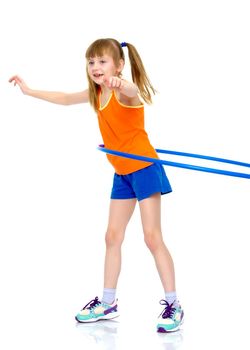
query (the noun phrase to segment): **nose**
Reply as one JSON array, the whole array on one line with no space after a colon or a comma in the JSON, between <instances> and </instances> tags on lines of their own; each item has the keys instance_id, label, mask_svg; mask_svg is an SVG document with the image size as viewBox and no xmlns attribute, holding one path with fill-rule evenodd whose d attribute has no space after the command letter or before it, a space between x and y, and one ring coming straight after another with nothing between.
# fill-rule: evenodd
<instances>
[{"instance_id":1,"label":"nose","mask_svg":"<svg viewBox=\"0 0 250 350\"><path fill-rule=\"evenodd\" d=\"M99 65L98 62L94 62L91 67L92 69L92 71L97 71L99 69Z\"/></svg>"}]
</instances>

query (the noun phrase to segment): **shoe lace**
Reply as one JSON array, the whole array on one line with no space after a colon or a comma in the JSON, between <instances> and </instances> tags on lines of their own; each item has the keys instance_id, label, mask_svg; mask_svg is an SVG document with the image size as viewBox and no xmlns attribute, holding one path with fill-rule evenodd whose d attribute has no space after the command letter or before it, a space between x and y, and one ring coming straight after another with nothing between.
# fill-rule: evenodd
<instances>
[{"instance_id":1,"label":"shoe lace","mask_svg":"<svg viewBox=\"0 0 250 350\"><path fill-rule=\"evenodd\" d=\"M84 306L82 310L87 309L91 309L96 306L102 303L98 300L98 297L94 297L96 298L92 300Z\"/></svg>"},{"instance_id":2,"label":"shoe lace","mask_svg":"<svg viewBox=\"0 0 250 350\"><path fill-rule=\"evenodd\" d=\"M163 305L165 305L165 307L159 316L159 317L162 316L162 318L171 318L173 317L176 310L175 306L174 308L173 306L174 302L171 304L169 304L166 300L162 299L161 301L160 299L160 304Z\"/></svg>"}]
</instances>

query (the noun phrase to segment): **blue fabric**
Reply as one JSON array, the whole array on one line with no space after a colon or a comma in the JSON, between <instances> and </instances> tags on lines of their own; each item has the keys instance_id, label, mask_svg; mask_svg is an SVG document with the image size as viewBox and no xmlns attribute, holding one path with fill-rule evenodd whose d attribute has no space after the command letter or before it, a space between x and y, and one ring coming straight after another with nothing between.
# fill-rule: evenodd
<instances>
[{"instance_id":1,"label":"blue fabric","mask_svg":"<svg viewBox=\"0 0 250 350\"><path fill-rule=\"evenodd\" d=\"M148 198L155 193L160 192L161 194L165 194L171 192L172 190L171 186L167 177L164 169L162 165L158 163L154 163L147 167L127 175L119 175L115 173L113 182L113 186L111 194L111 199L126 199L137 198L139 201Z\"/></svg>"}]
</instances>

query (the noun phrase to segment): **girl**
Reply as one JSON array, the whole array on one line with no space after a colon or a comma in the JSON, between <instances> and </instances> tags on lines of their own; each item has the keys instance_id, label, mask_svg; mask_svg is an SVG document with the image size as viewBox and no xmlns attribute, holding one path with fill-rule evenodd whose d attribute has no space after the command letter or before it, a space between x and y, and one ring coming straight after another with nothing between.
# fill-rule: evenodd
<instances>
[{"instance_id":1,"label":"girl","mask_svg":"<svg viewBox=\"0 0 250 350\"><path fill-rule=\"evenodd\" d=\"M76 316L77 322L94 322L101 319L111 319L118 316L116 293L116 289L121 266L121 246L124 239L126 227L133 213L137 200L139 204L145 242L152 254L165 292L165 299L159 302L165 307L159 318L157 328L158 332L169 332L178 330L182 322L184 313L177 299L175 283L174 265L170 254L164 243L162 235L160 214L161 206L161 195L172 191L171 187L162 165L124 158L110 155L106 156L115 169L110 205L109 218L106 234L106 251L104 271L104 285L103 296L100 301L97 297L89 302ZM155 91L146 73L140 57L134 46L128 43L119 43L116 39L98 39L90 45L86 52L87 67L88 89L75 93L50 92L30 89L20 77L14 76L8 81L18 85L24 94L58 104L67 105L89 102L97 113L99 125L105 146L110 149L151 157L158 158L157 154L149 141L148 136L144 128L144 107L142 100L148 103L152 102L151 95ZM122 79L122 71L125 63L124 46L128 49L133 83Z\"/></svg>"}]
</instances>

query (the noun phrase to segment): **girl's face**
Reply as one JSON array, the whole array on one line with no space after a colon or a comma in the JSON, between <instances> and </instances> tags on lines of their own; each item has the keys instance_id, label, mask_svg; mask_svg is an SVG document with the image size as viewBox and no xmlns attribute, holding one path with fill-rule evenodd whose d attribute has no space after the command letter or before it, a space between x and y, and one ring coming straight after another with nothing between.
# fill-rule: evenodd
<instances>
[{"instance_id":1,"label":"girl's face","mask_svg":"<svg viewBox=\"0 0 250 350\"><path fill-rule=\"evenodd\" d=\"M116 66L114 61L112 57L106 54L105 53L102 57L97 56L89 58L87 62L88 68L88 73L90 77L95 83L99 85L103 85L110 77L115 76L119 76L122 70L124 64L122 59L121 61L120 59L120 63L118 67Z\"/></svg>"}]
</instances>

